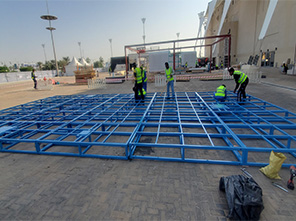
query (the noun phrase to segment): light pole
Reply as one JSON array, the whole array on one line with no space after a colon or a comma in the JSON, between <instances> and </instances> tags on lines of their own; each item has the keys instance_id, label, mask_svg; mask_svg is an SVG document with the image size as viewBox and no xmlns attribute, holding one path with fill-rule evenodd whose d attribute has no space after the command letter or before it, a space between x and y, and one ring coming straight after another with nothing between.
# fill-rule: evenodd
<instances>
[{"instance_id":1,"label":"light pole","mask_svg":"<svg viewBox=\"0 0 296 221\"><path fill-rule=\"evenodd\" d=\"M180 33L176 33L177 37L177 40L179 40ZM177 47L179 48L179 43L178 41ZM180 50L181 52L181 49Z\"/></svg>"},{"instance_id":2,"label":"light pole","mask_svg":"<svg viewBox=\"0 0 296 221\"><path fill-rule=\"evenodd\" d=\"M49 13L48 4L46 0L47 8L47 10L48 14L46 15L41 16L41 19L48 20L49 22L49 27L46 27L46 29L50 31L51 35L53 50L56 66L56 73L57 71L56 75L59 76L58 64L57 62L55 48L53 34L53 32L51 31L56 30L55 28L51 26L51 21L53 20L57 20L57 17L52 15L49 15Z\"/></svg>"},{"instance_id":3,"label":"light pole","mask_svg":"<svg viewBox=\"0 0 296 221\"><path fill-rule=\"evenodd\" d=\"M45 58L45 62L46 64L47 60L45 49L45 44L42 44L43 49Z\"/></svg>"},{"instance_id":4,"label":"light pole","mask_svg":"<svg viewBox=\"0 0 296 221\"><path fill-rule=\"evenodd\" d=\"M142 19L143 27L143 36L144 48L145 46L145 36L146 38L145 33L145 24L146 18L142 18L141 21Z\"/></svg>"},{"instance_id":5,"label":"light pole","mask_svg":"<svg viewBox=\"0 0 296 221\"><path fill-rule=\"evenodd\" d=\"M109 39L111 52L111 59L113 57L112 46L112 39Z\"/></svg>"},{"instance_id":6,"label":"light pole","mask_svg":"<svg viewBox=\"0 0 296 221\"><path fill-rule=\"evenodd\" d=\"M78 43L80 50L80 56L82 60L81 46L81 42L78 42Z\"/></svg>"}]
</instances>

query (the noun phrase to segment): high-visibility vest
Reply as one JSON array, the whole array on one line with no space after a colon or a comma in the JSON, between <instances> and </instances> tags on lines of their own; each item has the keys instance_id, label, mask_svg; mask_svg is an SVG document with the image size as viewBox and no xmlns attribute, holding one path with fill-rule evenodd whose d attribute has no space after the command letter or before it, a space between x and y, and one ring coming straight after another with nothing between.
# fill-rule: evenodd
<instances>
[{"instance_id":1,"label":"high-visibility vest","mask_svg":"<svg viewBox=\"0 0 296 221\"><path fill-rule=\"evenodd\" d=\"M218 87L216 91L215 96L220 97L225 97L225 95L226 87L222 85Z\"/></svg>"},{"instance_id":2,"label":"high-visibility vest","mask_svg":"<svg viewBox=\"0 0 296 221\"><path fill-rule=\"evenodd\" d=\"M142 82L142 76L141 69L137 67L137 69L136 67L134 71L136 74L136 78L137 84L143 83Z\"/></svg>"},{"instance_id":3,"label":"high-visibility vest","mask_svg":"<svg viewBox=\"0 0 296 221\"><path fill-rule=\"evenodd\" d=\"M31 75L31 77L34 81L36 77L36 76L34 72L32 70Z\"/></svg>"},{"instance_id":4,"label":"high-visibility vest","mask_svg":"<svg viewBox=\"0 0 296 221\"><path fill-rule=\"evenodd\" d=\"M171 77L172 72L173 72L171 67L168 67L170 68L165 70L166 76L168 81L173 81L174 80L173 76Z\"/></svg>"},{"instance_id":5,"label":"high-visibility vest","mask_svg":"<svg viewBox=\"0 0 296 221\"><path fill-rule=\"evenodd\" d=\"M142 71L142 78L144 82L147 82L147 78L146 71L144 68Z\"/></svg>"},{"instance_id":6,"label":"high-visibility vest","mask_svg":"<svg viewBox=\"0 0 296 221\"><path fill-rule=\"evenodd\" d=\"M234 71L233 75L234 74L235 75L239 75L240 77L238 81L239 84L241 84L245 81L248 76L244 73L240 71Z\"/></svg>"},{"instance_id":7,"label":"high-visibility vest","mask_svg":"<svg viewBox=\"0 0 296 221\"><path fill-rule=\"evenodd\" d=\"M142 88L143 95L145 96L146 94L146 92L144 88ZM141 94L139 90L138 93L139 97Z\"/></svg>"}]
</instances>

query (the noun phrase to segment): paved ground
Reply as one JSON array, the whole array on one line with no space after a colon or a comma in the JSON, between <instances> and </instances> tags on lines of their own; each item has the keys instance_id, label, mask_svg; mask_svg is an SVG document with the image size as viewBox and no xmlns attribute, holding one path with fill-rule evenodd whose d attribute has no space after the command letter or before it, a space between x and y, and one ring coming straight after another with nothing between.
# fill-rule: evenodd
<instances>
[{"instance_id":1,"label":"paved ground","mask_svg":"<svg viewBox=\"0 0 296 221\"><path fill-rule=\"evenodd\" d=\"M0 153L0 220L7 220L165 220L226 220L228 209L225 196L218 188L220 177L237 174L241 174L240 167L234 166L164 162L140 160L126 161L76 158L66 157ZM125 93L131 93L132 82L125 82L124 84L110 85L104 89L90 90L85 86L79 86L72 84L74 78L60 78L59 81L69 83L54 86L54 91L36 91L32 89L32 82L0 85L0 109L9 107L46 97L62 94ZM296 76L281 75L278 71L271 69L261 69L267 77L261 84L250 84L247 89L248 93L294 112L296 107L295 91ZM272 185L270 180L260 173L257 167L247 168L263 190L264 209L261 215L261 220L295 220L296 215L295 204L296 190L286 193ZM177 82L175 91L212 91L223 81L207 81L192 80L188 82ZM283 179L279 183L285 186L289 176L289 169L281 169L280 175ZM153 84L148 84L148 92L164 91L164 88L155 88ZM234 86L234 81L224 81L228 89L232 90Z\"/></svg>"}]
</instances>

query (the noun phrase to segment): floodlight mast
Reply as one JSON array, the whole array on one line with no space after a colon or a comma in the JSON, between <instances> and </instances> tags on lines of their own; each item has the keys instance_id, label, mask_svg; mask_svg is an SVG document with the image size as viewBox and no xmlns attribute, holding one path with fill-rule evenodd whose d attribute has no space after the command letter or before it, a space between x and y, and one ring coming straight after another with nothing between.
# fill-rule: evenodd
<instances>
[{"instance_id":1,"label":"floodlight mast","mask_svg":"<svg viewBox=\"0 0 296 221\"><path fill-rule=\"evenodd\" d=\"M58 62L57 62L55 46L54 42L53 33L52 31L57 29L55 29L55 28L51 26L51 22L52 20L56 20L59 19L55 16L51 15L49 15L48 2L46 0L47 10L48 15L47 13L47 15L43 15L42 14L41 19L46 20L50 21L49 22L49 27L46 27L46 29L50 31L51 35L52 44L53 48L53 50L56 66L56 75L59 76Z\"/></svg>"}]
</instances>

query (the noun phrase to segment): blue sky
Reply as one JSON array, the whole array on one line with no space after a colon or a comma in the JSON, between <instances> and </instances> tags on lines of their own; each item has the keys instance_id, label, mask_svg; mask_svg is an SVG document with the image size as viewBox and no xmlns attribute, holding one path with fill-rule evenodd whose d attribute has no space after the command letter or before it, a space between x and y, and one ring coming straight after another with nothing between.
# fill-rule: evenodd
<instances>
[{"instance_id":1,"label":"blue sky","mask_svg":"<svg viewBox=\"0 0 296 221\"><path fill-rule=\"evenodd\" d=\"M112 39L113 56L124 56L124 46L131 44L139 44L143 42L143 25L141 18L146 17L145 27L146 43L158 41L174 40L177 38L176 33L180 32L180 39L196 37L199 24L198 13L202 11L206 11L208 2L207 0L90 0L48 0L49 13L58 17L58 20L52 21L52 26L56 28L54 32L54 38L56 49L57 59L68 56L72 59L73 56L80 57L80 52L78 42L81 42L82 54L84 58L88 57L92 60L97 60L101 55L106 62L110 59L111 53L109 38ZM50 32L44 28L48 27L48 22L40 18L41 15L47 14L46 0L0 0L0 7L1 11L0 16L1 31L0 38L0 61L10 65L9 62L13 63L26 62L44 62L45 58L42 44L45 44L45 48L47 60L54 59L51 41Z\"/></svg>"}]
</instances>

